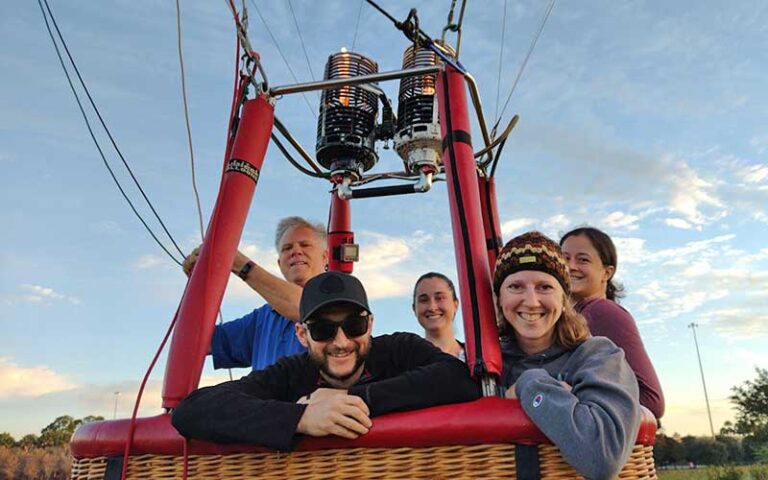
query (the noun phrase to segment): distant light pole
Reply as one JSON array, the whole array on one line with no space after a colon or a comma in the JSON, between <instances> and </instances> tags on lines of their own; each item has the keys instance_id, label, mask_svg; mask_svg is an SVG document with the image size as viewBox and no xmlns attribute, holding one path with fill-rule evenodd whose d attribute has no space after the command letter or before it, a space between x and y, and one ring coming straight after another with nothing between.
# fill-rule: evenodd
<instances>
[{"instance_id":1,"label":"distant light pole","mask_svg":"<svg viewBox=\"0 0 768 480\"><path fill-rule=\"evenodd\" d=\"M687 326L692 329L700 371L702 383L703 386L706 404L711 434L714 439L715 436L710 407L703 369L701 359L697 338L696 333L696 328L699 325L693 322L692 322Z\"/></svg>"},{"instance_id":2,"label":"distant light pole","mask_svg":"<svg viewBox=\"0 0 768 480\"><path fill-rule=\"evenodd\" d=\"M114 392L115 398L114 404L113 419L116 419L116 415L118 403L118 399L120 394L119 390Z\"/></svg>"}]
</instances>

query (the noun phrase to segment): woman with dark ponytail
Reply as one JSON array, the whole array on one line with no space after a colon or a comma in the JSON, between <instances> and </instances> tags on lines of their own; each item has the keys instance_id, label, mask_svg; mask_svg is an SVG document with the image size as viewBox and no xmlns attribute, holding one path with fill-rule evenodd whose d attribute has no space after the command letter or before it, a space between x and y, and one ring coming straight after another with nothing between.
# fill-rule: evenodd
<instances>
[{"instance_id":1,"label":"woman with dark ponytail","mask_svg":"<svg viewBox=\"0 0 768 480\"><path fill-rule=\"evenodd\" d=\"M617 266L617 255L615 246L610 237L600 230L592 227L579 227L565 234L559 242L568 265L572 288L571 294L576 310L586 318L592 336L606 336L625 351L626 358L636 375L640 390L640 403L651 411L657 418L661 418L664 412L664 397L657 375L643 344L636 324L631 314L616 302L624 296L624 288L613 280Z\"/></svg>"}]
</instances>

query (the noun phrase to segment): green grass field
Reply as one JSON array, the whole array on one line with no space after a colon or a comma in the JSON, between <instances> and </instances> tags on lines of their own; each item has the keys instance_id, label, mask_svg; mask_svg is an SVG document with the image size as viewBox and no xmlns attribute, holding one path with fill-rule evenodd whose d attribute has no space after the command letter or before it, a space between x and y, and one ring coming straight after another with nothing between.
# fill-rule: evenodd
<instances>
[{"instance_id":1,"label":"green grass field","mask_svg":"<svg viewBox=\"0 0 768 480\"><path fill-rule=\"evenodd\" d=\"M757 465L732 467L718 467L684 470L662 470L658 471L658 478L661 480L762 480L768 480L768 465Z\"/></svg>"}]
</instances>

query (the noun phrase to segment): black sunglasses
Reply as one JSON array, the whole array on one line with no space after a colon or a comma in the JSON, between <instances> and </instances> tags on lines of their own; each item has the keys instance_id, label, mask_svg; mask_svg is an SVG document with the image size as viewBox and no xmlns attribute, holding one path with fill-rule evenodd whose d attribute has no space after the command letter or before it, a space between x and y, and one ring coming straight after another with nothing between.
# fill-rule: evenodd
<instances>
[{"instance_id":1,"label":"black sunglasses","mask_svg":"<svg viewBox=\"0 0 768 480\"><path fill-rule=\"evenodd\" d=\"M311 338L315 341L322 342L329 341L336 338L339 326L348 338L356 338L366 333L368 329L368 323L370 316L369 312L364 311L347 316L342 322L335 322L325 318L311 318L306 320L304 324L309 331Z\"/></svg>"}]
</instances>

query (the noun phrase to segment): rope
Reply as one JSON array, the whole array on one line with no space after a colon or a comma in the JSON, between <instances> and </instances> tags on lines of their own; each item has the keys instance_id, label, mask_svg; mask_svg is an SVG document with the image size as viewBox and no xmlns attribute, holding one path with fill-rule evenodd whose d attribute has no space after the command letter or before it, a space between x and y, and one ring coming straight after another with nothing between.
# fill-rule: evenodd
<instances>
[{"instance_id":1,"label":"rope","mask_svg":"<svg viewBox=\"0 0 768 480\"><path fill-rule=\"evenodd\" d=\"M495 132L499 124L500 119L506 109L524 70L532 54L538 40L550 15L555 3L555 0L551 0L546 10L539 27L532 41L528 51L513 83L512 87L503 107L501 113L495 122L492 132Z\"/></svg>"},{"instance_id":2,"label":"rope","mask_svg":"<svg viewBox=\"0 0 768 480\"><path fill-rule=\"evenodd\" d=\"M304 55L310 74L312 80L315 81L315 77L303 38L301 32L295 12L292 6L291 0L288 0L288 5L292 15L293 19ZM319 101L321 94L319 90L317 93Z\"/></svg>"},{"instance_id":3,"label":"rope","mask_svg":"<svg viewBox=\"0 0 768 480\"><path fill-rule=\"evenodd\" d=\"M201 239L204 239L204 231L201 205L199 193L197 187L194 152L188 106L188 102L186 90L185 71L184 66L182 44L180 3L176 0L176 10L177 40L178 57L179 61L181 82L185 121L190 158L191 176L192 186L196 202Z\"/></svg>"},{"instance_id":4,"label":"rope","mask_svg":"<svg viewBox=\"0 0 768 480\"><path fill-rule=\"evenodd\" d=\"M359 29L360 22L362 9L364 4L364 0L361 0L359 5L355 28L353 39L351 46L351 51L354 52Z\"/></svg>"},{"instance_id":5,"label":"rope","mask_svg":"<svg viewBox=\"0 0 768 480\"><path fill-rule=\"evenodd\" d=\"M507 4L507 0L505 0L504 4L502 22L502 28L500 46L499 61L497 77L497 87L495 107L494 119L498 119L498 112L500 96L501 72L502 68L502 64L504 45L506 26Z\"/></svg>"},{"instance_id":6,"label":"rope","mask_svg":"<svg viewBox=\"0 0 768 480\"><path fill-rule=\"evenodd\" d=\"M300 83L289 63L280 46L268 25L266 20L259 9L254 0L251 0L251 3L254 7L273 43L286 66L295 83ZM315 111L311 105L304 92L301 93L313 118L317 117Z\"/></svg>"},{"instance_id":7,"label":"rope","mask_svg":"<svg viewBox=\"0 0 768 480\"><path fill-rule=\"evenodd\" d=\"M99 116L102 125L107 132L116 150L120 154L114 141L98 111L82 79L57 25L47 0L38 0L38 4L43 15L46 27L60 63L92 140L97 148L98 152L113 181L133 212L156 243L175 263L181 266L181 262L166 248L135 207L117 178L102 149L96 137L82 103L78 95L55 38L48 19L49 17L57 32L60 41L65 49L83 87L91 101L91 105ZM145 199L180 254L184 256L171 235L165 227L159 216L152 206L148 198L144 195ZM120 156L140 191L145 194L124 158ZM43 3L46 5L44 10Z\"/></svg>"},{"instance_id":8,"label":"rope","mask_svg":"<svg viewBox=\"0 0 768 480\"><path fill-rule=\"evenodd\" d=\"M150 375L154 368L161 353L164 348L177 321L181 304L175 314L150 364L140 385L134 405L129 430L128 439L125 446L123 456L123 462L121 474L121 480L125 480L127 472L128 462L130 455L130 451L134 437L138 411L145 388Z\"/></svg>"}]
</instances>

